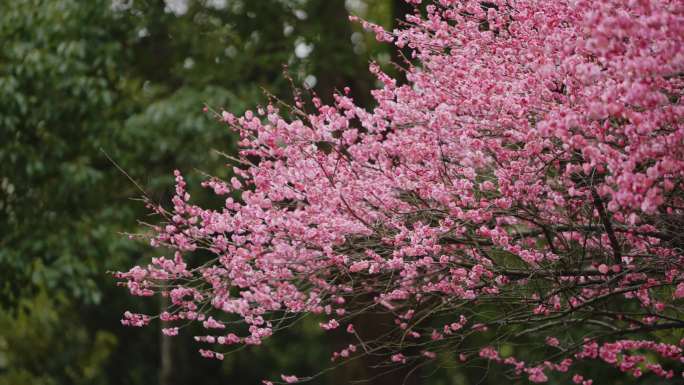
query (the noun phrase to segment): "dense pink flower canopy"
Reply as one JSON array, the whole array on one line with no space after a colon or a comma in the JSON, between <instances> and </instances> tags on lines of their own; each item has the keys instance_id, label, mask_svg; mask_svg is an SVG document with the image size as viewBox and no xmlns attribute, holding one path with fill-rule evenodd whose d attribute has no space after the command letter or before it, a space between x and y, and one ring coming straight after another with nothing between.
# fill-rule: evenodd
<instances>
[{"instance_id":1,"label":"dense pink flower canopy","mask_svg":"<svg viewBox=\"0 0 684 385\"><path fill-rule=\"evenodd\" d=\"M335 105L323 105L315 98L312 113L298 99L293 107L280 111L276 103L238 117L224 111L218 118L240 134L240 149L231 181L207 180L204 185L225 198L224 208L203 208L192 204L179 171L172 211L152 206L164 218L152 239L153 245L172 249L176 254L117 275L134 295L165 295L173 305L158 317L169 326L163 332L175 336L180 325L192 319L203 324L208 334L198 336L204 356L222 359L228 344L258 344L298 314L321 314L323 330L346 328L351 344L331 357L336 360L369 353L385 355L389 365L413 365L446 354L455 364L486 359L510 369L511 376L544 383L552 374L585 385L593 383L578 370L580 361L596 360L635 376L682 376L684 357L678 336L684 325L684 162L684 3L678 0L534 1L523 0L491 1L439 0L427 5L425 12L406 16L406 27L390 32L360 19L378 38L414 52L413 64L406 63L407 83L401 86L374 64L369 67L383 86L372 93L378 105L370 112L355 105L347 90L335 96ZM366 339L353 326L356 315L368 311L391 313L395 326L380 338ZM123 324L142 327L156 317L126 312ZM536 343L542 350L517 349L504 357L501 344ZM213 257L188 267L187 257L198 249ZM301 381L294 375L281 376L286 383ZM236 317L246 326L234 326Z\"/></svg>"}]
</instances>

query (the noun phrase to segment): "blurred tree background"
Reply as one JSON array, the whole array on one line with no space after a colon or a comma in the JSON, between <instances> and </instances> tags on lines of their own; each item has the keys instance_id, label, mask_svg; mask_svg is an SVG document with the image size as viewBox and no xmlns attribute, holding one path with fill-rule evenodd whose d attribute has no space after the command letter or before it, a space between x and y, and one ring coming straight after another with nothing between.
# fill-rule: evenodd
<instances>
[{"instance_id":1,"label":"blurred tree background","mask_svg":"<svg viewBox=\"0 0 684 385\"><path fill-rule=\"evenodd\" d=\"M200 358L192 341L185 337L164 338L156 328L128 329L119 324L122 312L129 309L153 311L162 304L131 298L107 272L126 269L158 253L122 233L138 231L147 211L137 199L143 193L113 164L112 159L154 199L166 204L173 187L172 169L185 170L193 186L198 187L203 173L226 177L229 169L221 157L208 149L235 152L233 135L201 110L205 105L238 113L267 101L262 90L291 101L291 85L283 74L283 64L298 86L312 89L328 100L334 89L350 84L360 103L369 103L368 90L374 86L366 68L370 59L388 65L392 52L346 19L350 12L392 27L394 0L2 0L0 8L0 385L105 384L253 384L285 372L313 373L327 366L331 347L325 344L316 325L306 322L261 348L229 356L223 363ZM198 200L210 198L195 191Z\"/></svg>"}]
</instances>

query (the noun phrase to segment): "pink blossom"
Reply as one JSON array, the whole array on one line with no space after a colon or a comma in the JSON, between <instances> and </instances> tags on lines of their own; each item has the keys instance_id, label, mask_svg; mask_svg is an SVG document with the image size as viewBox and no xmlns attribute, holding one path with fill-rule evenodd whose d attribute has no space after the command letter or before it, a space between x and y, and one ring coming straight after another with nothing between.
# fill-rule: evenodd
<instances>
[{"instance_id":1,"label":"pink blossom","mask_svg":"<svg viewBox=\"0 0 684 385\"><path fill-rule=\"evenodd\" d=\"M281 378L287 383L294 383L299 381L299 379L297 376L293 375L281 375Z\"/></svg>"},{"instance_id":2,"label":"pink blossom","mask_svg":"<svg viewBox=\"0 0 684 385\"><path fill-rule=\"evenodd\" d=\"M541 367L533 367L535 368L531 368L527 369L528 379L532 382L536 383L540 383L547 382L548 378Z\"/></svg>"},{"instance_id":3,"label":"pink blossom","mask_svg":"<svg viewBox=\"0 0 684 385\"><path fill-rule=\"evenodd\" d=\"M164 328L162 329L162 333L167 336L174 336L178 335L178 327L175 327L171 328Z\"/></svg>"},{"instance_id":4,"label":"pink blossom","mask_svg":"<svg viewBox=\"0 0 684 385\"><path fill-rule=\"evenodd\" d=\"M676 288L674 294L674 298L684 298L684 282L680 283L679 283Z\"/></svg>"},{"instance_id":5,"label":"pink blossom","mask_svg":"<svg viewBox=\"0 0 684 385\"><path fill-rule=\"evenodd\" d=\"M558 339L554 337L548 336L545 341L547 345L555 347L558 347L560 343Z\"/></svg>"},{"instance_id":6,"label":"pink blossom","mask_svg":"<svg viewBox=\"0 0 684 385\"><path fill-rule=\"evenodd\" d=\"M391 361L397 363L406 363L407 359L406 358L403 354L399 353L398 353L391 356Z\"/></svg>"},{"instance_id":7,"label":"pink blossom","mask_svg":"<svg viewBox=\"0 0 684 385\"><path fill-rule=\"evenodd\" d=\"M172 306L158 314L161 321L200 323L207 329L225 329L237 322L241 335L197 336L198 343L259 345L286 321L311 314L327 316L321 327L335 330L343 320L353 342L397 365L410 362L401 351L423 352L409 363L429 359L434 346L448 350L461 363L485 358L535 382L546 382L550 373L587 385L577 361L594 360L637 377L645 373L667 379L674 375L668 367L682 363L682 348L668 343L676 339L684 288L684 262L677 231L684 213L684 110L681 97L684 68L684 9L676 2L661 0L625 1L516 1L514 6L497 2L434 0L392 32L357 17L352 18L382 41L410 51L413 61L405 64L405 83L393 78L374 62L368 69L377 80L372 111L357 106L347 87L327 106L316 96L309 102L296 95L291 109L274 103L238 116L224 110L215 117L239 135L239 147L228 182L211 177L201 185L223 200L216 208L194 204L182 172L175 171L175 192L167 208L147 199L147 205L160 221L151 225L150 245L174 254L114 275L133 296L165 295ZM348 322L365 313L382 313L396 322L370 347ZM570 330L585 341L556 358L539 362L533 351L545 345L557 347ZM518 356L501 358L491 343L512 339ZM156 317L126 312L121 323L138 328ZM350 345L332 356L347 358L358 345ZM202 356L221 359L220 353L202 349ZM172 336L178 331L174 325L162 332ZM299 381L295 376L282 376L285 382ZM468 348L454 342L468 339ZM200 249L203 257L190 257Z\"/></svg>"}]
</instances>

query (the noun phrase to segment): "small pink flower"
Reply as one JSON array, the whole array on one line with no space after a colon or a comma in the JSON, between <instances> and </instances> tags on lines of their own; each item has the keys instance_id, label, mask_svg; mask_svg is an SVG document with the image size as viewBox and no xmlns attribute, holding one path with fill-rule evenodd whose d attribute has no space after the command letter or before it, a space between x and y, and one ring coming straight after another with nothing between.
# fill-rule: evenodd
<instances>
[{"instance_id":1,"label":"small pink flower","mask_svg":"<svg viewBox=\"0 0 684 385\"><path fill-rule=\"evenodd\" d=\"M528 379L532 382L539 383L547 382L548 378L541 367L535 367L531 368L528 368L527 371L528 375Z\"/></svg>"},{"instance_id":2,"label":"small pink flower","mask_svg":"<svg viewBox=\"0 0 684 385\"><path fill-rule=\"evenodd\" d=\"M403 354L399 353L398 353L391 356L391 360L392 362L401 363L406 363L407 359L406 358Z\"/></svg>"},{"instance_id":3,"label":"small pink flower","mask_svg":"<svg viewBox=\"0 0 684 385\"><path fill-rule=\"evenodd\" d=\"M558 339L554 337L548 336L545 341L547 345L555 347L558 347L560 343Z\"/></svg>"},{"instance_id":4,"label":"small pink flower","mask_svg":"<svg viewBox=\"0 0 684 385\"><path fill-rule=\"evenodd\" d=\"M674 293L674 298L680 299L678 298L684 298L684 282L682 282L677 285L677 286Z\"/></svg>"},{"instance_id":5,"label":"small pink flower","mask_svg":"<svg viewBox=\"0 0 684 385\"><path fill-rule=\"evenodd\" d=\"M178 335L178 332L179 328L177 327L174 327L170 328L164 328L162 329L162 333L167 336L174 336Z\"/></svg>"},{"instance_id":6,"label":"small pink flower","mask_svg":"<svg viewBox=\"0 0 684 385\"><path fill-rule=\"evenodd\" d=\"M294 383L299 381L299 379L297 376L293 375L281 375L281 378L287 383Z\"/></svg>"}]
</instances>

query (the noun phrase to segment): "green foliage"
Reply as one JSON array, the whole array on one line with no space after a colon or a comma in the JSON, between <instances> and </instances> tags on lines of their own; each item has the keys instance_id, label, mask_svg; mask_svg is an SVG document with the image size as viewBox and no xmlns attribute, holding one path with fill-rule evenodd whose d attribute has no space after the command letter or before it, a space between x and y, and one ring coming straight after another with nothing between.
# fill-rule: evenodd
<instances>
[{"instance_id":1,"label":"green foliage","mask_svg":"<svg viewBox=\"0 0 684 385\"><path fill-rule=\"evenodd\" d=\"M3 298L13 302L36 286L51 290L65 289L74 296L96 302L95 281L86 277L99 266L86 253L110 248L111 235L98 232L98 225L103 222L98 195L107 190L107 164L97 158L97 149L106 145L116 131L116 121L123 116L121 108L114 101L121 95L116 85L119 68L114 58L124 55L121 45L110 37L121 35L123 25L114 22L108 15L98 11L98 7L106 7L106 1L94 1L90 7L82 7L78 1L48 2L32 0L4 3L0 12L0 37L4 45L0 60L0 105L3 111L0 129L4 142L0 150L0 167L4 192L2 196L2 214L7 218L0 223L0 231L3 235L0 257L2 280L9 296ZM74 233L83 234L80 238L70 237ZM81 20L92 20L82 25Z\"/></svg>"},{"instance_id":2,"label":"green foliage","mask_svg":"<svg viewBox=\"0 0 684 385\"><path fill-rule=\"evenodd\" d=\"M111 332L101 331L91 332L84 328L68 327L79 322L78 313L67 303L65 298L56 298L43 292L32 298L22 298L15 311L0 313L0 371L0 385L32 384L36 385L67 384L102 384L107 383L102 367L117 345L117 339Z\"/></svg>"}]
</instances>

